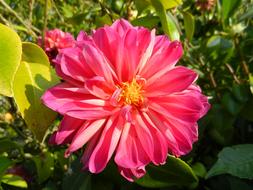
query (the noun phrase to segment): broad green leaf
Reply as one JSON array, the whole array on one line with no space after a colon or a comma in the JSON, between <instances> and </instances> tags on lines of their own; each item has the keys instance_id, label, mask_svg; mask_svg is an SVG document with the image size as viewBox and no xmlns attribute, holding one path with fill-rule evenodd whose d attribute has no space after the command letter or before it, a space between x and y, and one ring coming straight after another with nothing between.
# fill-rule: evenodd
<instances>
[{"instance_id":1,"label":"broad green leaf","mask_svg":"<svg viewBox=\"0 0 253 190\"><path fill-rule=\"evenodd\" d=\"M28 186L26 181L21 177L16 175L11 174L7 174L2 177L2 181L1 182L9 185L21 188L27 188Z\"/></svg>"},{"instance_id":2,"label":"broad green leaf","mask_svg":"<svg viewBox=\"0 0 253 190\"><path fill-rule=\"evenodd\" d=\"M222 4L221 2L222 8L222 17L224 21L228 19L231 15L232 16L235 11L236 10L237 10L241 2L241 0L222 0Z\"/></svg>"},{"instance_id":3,"label":"broad green leaf","mask_svg":"<svg viewBox=\"0 0 253 190\"><path fill-rule=\"evenodd\" d=\"M253 144L243 144L241 145L237 145L229 147L224 148L218 155L218 160L208 172L206 178L208 178L222 174L229 174L240 178L249 179L253 179Z\"/></svg>"},{"instance_id":4,"label":"broad green leaf","mask_svg":"<svg viewBox=\"0 0 253 190\"><path fill-rule=\"evenodd\" d=\"M54 85L59 82L55 74L51 68L49 61L46 55L42 49L38 46L34 44L30 43L23 43L23 49L22 60L14 79L13 87L14 97L16 103L20 112L26 123L36 136L38 140L42 140L43 137L47 129L56 117L56 113L50 110L45 106L42 103L40 99L43 93L50 87Z\"/></svg>"},{"instance_id":5,"label":"broad green leaf","mask_svg":"<svg viewBox=\"0 0 253 190\"><path fill-rule=\"evenodd\" d=\"M176 7L182 4L182 0L157 0L161 2L166 10L169 9Z\"/></svg>"},{"instance_id":6,"label":"broad green leaf","mask_svg":"<svg viewBox=\"0 0 253 190\"><path fill-rule=\"evenodd\" d=\"M51 175L54 169L54 156L53 154L49 152L46 152L42 154L34 157L32 158L35 163L37 171L39 183L42 183L48 179Z\"/></svg>"},{"instance_id":7,"label":"broad green leaf","mask_svg":"<svg viewBox=\"0 0 253 190\"><path fill-rule=\"evenodd\" d=\"M176 158L172 156L168 156L167 160L165 165L159 166L155 166L151 165L147 167L147 172L144 177L143 177L135 182L140 185L145 187L156 188L175 186L184 186L198 183L198 179L189 165L182 160L178 158Z\"/></svg>"},{"instance_id":8,"label":"broad green leaf","mask_svg":"<svg viewBox=\"0 0 253 190\"><path fill-rule=\"evenodd\" d=\"M172 14L168 12L167 12L165 8L161 2L162 1L155 0L151 0L151 2L156 11L156 12L160 18L161 19L162 27L166 35L167 34L169 36L170 40L179 40L180 37L179 34L178 30L176 26L175 20Z\"/></svg>"},{"instance_id":9,"label":"broad green leaf","mask_svg":"<svg viewBox=\"0 0 253 190\"><path fill-rule=\"evenodd\" d=\"M0 180L1 182L1 178L2 176L5 172L13 163L11 160L6 157L2 156L0 156Z\"/></svg>"},{"instance_id":10,"label":"broad green leaf","mask_svg":"<svg viewBox=\"0 0 253 190\"><path fill-rule=\"evenodd\" d=\"M183 14L184 22L184 26L186 34L186 36L189 41L191 41L194 34L195 28L195 21L194 17L191 13L187 12L182 12Z\"/></svg>"},{"instance_id":11,"label":"broad green leaf","mask_svg":"<svg viewBox=\"0 0 253 190\"><path fill-rule=\"evenodd\" d=\"M6 96L11 96L13 95L12 90L12 85L15 73L20 63L22 51L21 41L18 35L11 29L4 25L0 24L0 76L0 94L2 94Z\"/></svg>"}]
</instances>

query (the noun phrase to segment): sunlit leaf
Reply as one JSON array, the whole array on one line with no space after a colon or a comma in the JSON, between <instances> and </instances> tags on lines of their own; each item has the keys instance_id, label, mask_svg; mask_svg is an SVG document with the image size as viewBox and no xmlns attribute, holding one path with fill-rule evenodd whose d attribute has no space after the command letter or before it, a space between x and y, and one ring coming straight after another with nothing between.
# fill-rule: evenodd
<instances>
[{"instance_id":1,"label":"sunlit leaf","mask_svg":"<svg viewBox=\"0 0 253 190\"><path fill-rule=\"evenodd\" d=\"M160 18L161 19L162 27L164 31L169 37L172 40L179 40L180 36L179 35L178 29L177 29L175 21L172 14L169 12L167 12L164 6L160 0L151 0L151 2L154 7L156 11L156 12Z\"/></svg>"},{"instance_id":2,"label":"sunlit leaf","mask_svg":"<svg viewBox=\"0 0 253 190\"><path fill-rule=\"evenodd\" d=\"M13 186L21 188L27 188L28 186L27 182L21 177L16 175L11 174L7 174L3 176L2 179L2 183L3 183Z\"/></svg>"},{"instance_id":3,"label":"sunlit leaf","mask_svg":"<svg viewBox=\"0 0 253 190\"><path fill-rule=\"evenodd\" d=\"M178 6L182 4L182 0L157 0L160 1L162 3L165 9L170 9Z\"/></svg>"},{"instance_id":4,"label":"sunlit leaf","mask_svg":"<svg viewBox=\"0 0 253 190\"><path fill-rule=\"evenodd\" d=\"M4 25L0 24L0 73L1 71L0 78L0 94L2 94L6 96L11 96L13 95L12 90L12 85L15 73L17 70L18 66L20 63L22 50L21 41L18 35L11 29Z\"/></svg>"},{"instance_id":5,"label":"sunlit leaf","mask_svg":"<svg viewBox=\"0 0 253 190\"><path fill-rule=\"evenodd\" d=\"M183 14L184 22L184 26L186 34L186 36L189 41L191 41L194 34L195 28L195 21L194 17L191 13L187 12L182 12Z\"/></svg>"},{"instance_id":6,"label":"sunlit leaf","mask_svg":"<svg viewBox=\"0 0 253 190\"><path fill-rule=\"evenodd\" d=\"M59 82L56 76L53 71L50 67L50 64L46 55L42 49L36 45L31 43L23 43L23 49L22 60L14 79L13 87L14 97L16 103L19 111L26 122L28 126L34 133L39 140L42 140L45 132L55 118L57 114L50 110L43 105L40 99L45 90Z\"/></svg>"}]
</instances>

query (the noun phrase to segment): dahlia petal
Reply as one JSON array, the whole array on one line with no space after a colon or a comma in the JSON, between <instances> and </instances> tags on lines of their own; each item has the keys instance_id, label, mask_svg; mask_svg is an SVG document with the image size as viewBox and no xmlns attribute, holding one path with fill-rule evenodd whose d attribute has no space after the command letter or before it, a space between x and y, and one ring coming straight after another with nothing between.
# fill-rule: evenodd
<instances>
[{"instance_id":1,"label":"dahlia petal","mask_svg":"<svg viewBox=\"0 0 253 190\"><path fill-rule=\"evenodd\" d=\"M87 64L80 59L80 56L81 52L79 48L67 48L59 52L59 54L62 56L57 57L56 61L58 65L60 65L61 72L68 76L74 79L83 83L87 77L88 78L89 78L94 76L94 72L89 68Z\"/></svg>"},{"instance_id":2,"label":"dahlia petal","mask_svg":"<svg viewBox=\"0 0 253 190\"><path fill-rule=\"evenodd\" d=\"M179 92L184 90L188 87L196 80L198 75L193 71L189 69L185 68L187 67L178 66L171 70L166 73L166 74L159 78L159 83L152 81L148 80L146 86L146 91L145 95L148 97L160 96L167 95L172 93Z\"/></svg>"},{"instance_id":3,"label":"dahlia petal","mask_svg":"<svg viewBox=\"0 0 253 190\"><path fill-rule=\"evenodd\" d=\"M155 126L148 116L144 113L142 113L142 115L137 114L136 117L137 124L136 129L139 139L141 139L141 144L153 163L157 165L165 163L167 156L168 149L168 145L163 135Z\"/></svg>"},{"instance_id":4,"label":"dahlia petal","mask_svg":"<svg viewBox=\"0 0 253 190\"><path fill-rule=\"evenodd\" d=\"M82 31L80 31L77 37L77 42L90 41L91 41L91 39L87 34L86 32ZM77 44L78 46L78 43Z\"/></svg>"},{"instance_id":5,"label":"dahlia petal","mask_svg":"<svg viewBox=\"0 0 253 190\"><path fill-rule=\"evenodd\" d=\"M128 30L123 37L123 40L120 41L118 47L119 45L119 50L117 56L117 62L118 60L116 67L117 74L120 81L130 81L132 80L134 76L134 72L133 71L135 70L137 63L138 60L135 60L138 58L137 53L138 53L137 48L136 41L137 43L137 30L133 29L129 30Z\"/></svg>"},{"instance_id":6,"label":"dahlia petal","mask_svg":"<svg viewBox=\"0 0 253 190\"><path fill-rule=\"evenodd\" d=\"M117 165L124 168L135 168L146 165L150 162L150 160L148 156L145 152L141 144L140 140L137 136L135 129L135 126L131 125L130 123L126 123L123 129L119 144L116 152L115 159L114 159Z\"/></svg>"},{"instance_id":7,"label":"dahlia petal","mask_svg":"<svg viewBox=\"0 0 253 190\"><path fill-rule=\"evenodd\" d=\"M86 97L92 98L94 96L90 96L85 88L79 88L72 85L64 82L64 83L59 84L47 90L47 91L41 98L41 99L45 105L54 110L57 111L57 109L66 103L71 102L80 101L84 99Z\"/></svg>"},{"instance_id":8,"label":"dahlia petal","mask_svg":"<svg viewBox=\"0 0 253 190\"><path fill-rule=\"evenodd\" d=\"M73 87L67 83L62 83L50 89L42 96L42 100L44 104L63 115L67 114L67 115L75 118L91 120L92 119L99 119L112 114L115 108L111 106L109 102L99 99L88 93L88 91L84 88L79 88Z\"/></svg>"},{"instance_id":9,"label":"dahlia petal","mask_svg":"<svg viewBox=\"0 0 253 190\"><path fill-rule=\"evenodd\" d=\"M114 115L109 118L100 138L89 159L89 166L88 164L89 170L93 173L98 173L102 171L106 166L111 157L114 152L119 141L123 125L123 119L118 115Z\"/></svg>"},{"instance_id":10,"label":"dahlia petal","mask_svg":"<svg viewBox=\"0 0 253 190\"><path fill-rule=\"evenodd\" d=\"M86 43L83 45L83 49L82 53L86 63L92 69L94 73L98 76L104 77L104 78L109 84L114 85L114 82L113 77L115 78L116 76L113 70L107 60L104 56L102 52L92 43Z\"/></svg>"},{"instance_id":11,"label":"dahlia petal","mask_svg":"<svg viewBox=\"0 0 253 190\"><path fill-rule=\"evenodd\" d=\"M103 28L101 28L95 31L92 37L94 42L99 49L103 52L104 56L108 59L110 63L113 66L114 70L117 64L117 60L116 60L119 48L118 46L121 39L116 31L115 31L111 28L106 26Z\"/></svg>"},{"instance_id":12,"label":"dahlia petal","mask_svg":"<svg viewBox=\"0 0 253 190\"><path fill-rule=\"evenodd\" d=\"M127 30L133 28L133 27L129 22L124 19L120 19L116 21L111 25L111 28L115 30L121 37L124 35Z\"/></svg>"},{"instance_id":13,"label":"dahlia petal","mask_svg":"<svg viewBox=\"0 0 253 190\"><path fill-rule=\"evenodd\" d=\"M151 54L153 45L154 38L154 32L151 33L149 30L142 28L132 27L124 31L121 37L116 31L109 27L105 27L97 30L93 35L94 41L99 48L110 62L113 67L116 71L119 81L130 81L133 79L134 75L137 71L137 67L142 58L143 65Z\"/></svg>"},{"instance_id":14,"label":"dahlia petal","mask_svg":"<svg viewBox=\"0 0 253 190\"><path fill-rule=\"evenodd\" d=\"M84 122L85 121L81 120L67 116L64 116L58 128L57 132L54 133L50 139L51 144L56 144L58 145L67 143L70 138L68 138L73 136L73 135L79 128Z\"/></svg>"},{"instance_id":15,"label":"dahlia petal","mask_svg":"<svg viewBox=\"0 0 253 190\"><path fill-rule=\"evenodd\" d=\"M77 80L72 77L67 75L64 73L63 72L61 69L60 61L58 60L61 60L62 55L60 54L58 54L56 58L57 59L54 59L55 66L55 70L58 76L65 80L67 82L73 85L74 86L79 87L83 87L83 82Z\"/></svg>"},{"instance_id":16,"label":"dahlia petal","mask_svg":"<svg viewBox=\"0 0 253 190\"><path fill-rule=\"evenodd\" d=\"M184 155L185 153L181 151L179 147L179 143L174 136L168 125L167 125L159 114L151 110L150 109L148 113L147 113L149 117L152 121L157 127L165 137L167 140L168 144L168 148L172 154L177 156Z\"/></svg>"},{"instance_id":17,"label":"dahlia petal","mask_svg":"<svg viewBox=\"0 0 253 190\"><path fill-rule=\"evenodd\" d=\"M87 146L85 148L83 155L81 159L81 161L83 164L83 168L81 169L86 170L87 170L89 166L87 165L89 165L89 161L90 157L93 152L93 151L95 148L99 140L101 133L102 130L99 130L90 140L87 144Z\"/></svg>"},{"instance_id":18,"label":"dahlia petal","mask_svg":"<svg viewBox=\"0 0 253 190\"><path fill-rule=\"evenodd\" d=\"M155 111L160 114L160 120L163 120L163 124L169 129L177 141L180 146L178 147L183 154L185 154L189 152L192 148L192 145L197 139L198 134L196 122L195 123L191 122L187 122L179 119L173 116L166 114L169 114L167 110L161 106L157 105L153 104L155 103L150 103L150 109Z\"/></svg>"},{"instance_id":19,"label":"dahlia petal","mask_svg":"<svg viewBox=\"0 0 253 190\"><path fill-rule=\"evenodd\" d=\"M210 106L208 102L206 97L205 97L199 92L195 90L190 90L188 89L182 92L163 97L155 97L149 98L149 101L155 102L164 108L167 115L167 116L171 116L181 120L183 121L190 122L194 123L195 122L203 116L208 110Z\"/></svg>"},{"instance_id":20,"label":"dahlia petal","mask_svg":"<svg viewBox=\"0 0 253 190\"><path fill-rule=\"evenodd\" d=\"M144 68L147 63L148 59L151 57L155 42L155 30L153 30L151 31L150 42L147 48L143 54L143 56L141 58L140 62L138 66L137 72L135 73L138 73Z\"/></svg>"},{"instance_id":21,"label":"dahlia petal","mask_svg":"<svg viewBox=\"0 0 253 190\"><path fill-rule=\"evenodd\" d=\"M153 51L152 55L157 54L155 53L159 53L165 50L170 46L171 42L168 37L169 36L164 35L160 35L155 37L155 42Z\"/></svg>"},{"instance_id":22,"label":"dahlia petal","mask_svg":"<svg viewBox=\"0 0 253 190\"><path fill-rule=\"evenodd\" d=\"M92 94L97 97L105 100L110 98L113 91L114 91L113 87L108 86L104 78L99 76L97 76L85 81L85 88Z\"/></svg>"},{"instance_id":23,"label":"dahlia petal","mask_svg":"<svg viewBox=\"0 0 253 190\"><path fill-rule=\"evenodd\" d=\"M136 179L143 177L146 173L145 166L141 166L143 167L133 168L128 168L118 167L120 174L128 180L128 181L133 182L134 182L135 179L138 178Z\"/></svg>"},{"instance_id":24,"label":"dahlia petal","mask_svg":"<svg viewBox=\"0 0 253 190\"><path fill-rule=\"evenodd\" d=\"M67 103L60 107L57 111L62 114L65 114L72 117L80 119L89 120L99 119L104 118L113 114L119 110L119 108L113 108L110 104L106 105L107 103L108 102L99 99L95 99L93 100L84 100L81 102L75 102ZM100 103L101 101L101 105Z\"/></svg>"},{"instance_id":25,"label":"dahlia petal","mask_svg":"<svg viewBox=\"0 0 253 190\"><path fill-rule=\"evenodd\" d=\"M181 43L177 41L169 42L168 41L166 46L160 47L159 48L160 44L159 44L161 40L157 40L155 46L154 45L154 50L150 58L145 65L145 66L141 71L140 69L139 75L147 79L152 82L159 78L173 68L182 55L183 53L183 49ZM162 42L166 39L162 38Z\"/></svg>"},{"instance_id":26,"label":"dahlia petal","mask_svg":"<svg viewBox=\"0 0 253 190\"><path fill-rule=\"evenodd\" d=\"M73 152L79 149L91 139L104 124L106 120L107 119L102 119L94 121L86 122L82 125L73 138L73 139L70 145L66 151L65 154L66 158L67 157Z\"/></svg>"}]
</instances>

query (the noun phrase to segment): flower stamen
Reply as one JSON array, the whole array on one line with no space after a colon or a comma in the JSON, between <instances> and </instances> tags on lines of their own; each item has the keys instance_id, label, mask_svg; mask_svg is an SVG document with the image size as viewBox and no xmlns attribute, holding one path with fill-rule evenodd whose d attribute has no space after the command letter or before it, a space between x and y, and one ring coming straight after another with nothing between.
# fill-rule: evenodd
<instances>
[{"instance_id":1,"label":"flower stamen","mask_svg":"<svg viewBox=\"0 0 253 190\"><path fill-rule=\"evenodd\" d=\"M123 104L132 105L138 106L144 102L144 98L142 92L143 92L142 87L144 87L135 80L137 79L133 79L132 82L124 82L121 87L122 91L120 96L120 100L121 100L125 103Z\"/></svg>"}]
</instances>

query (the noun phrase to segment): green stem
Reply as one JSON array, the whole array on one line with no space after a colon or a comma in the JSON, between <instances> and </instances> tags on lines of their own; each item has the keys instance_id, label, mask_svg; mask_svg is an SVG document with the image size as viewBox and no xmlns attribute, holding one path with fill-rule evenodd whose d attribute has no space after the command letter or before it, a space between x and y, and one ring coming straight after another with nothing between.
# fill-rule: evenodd
<instances>
[{"instance_id":1,"label":"green stem","mask_svg":"<svg viewBox=\"0 0 253 190\"><path fill-rule=\"evenodd\" d=\"M45 49L44 47L45 43L44 45L46 30L47 32L47 22L48 16L47 18L48 10L48 0L45 0L45 4L44 15L44 23L42 37L42 45L43 49Z\"/></svg>"},{"instance_id":2,"label":"green stem","mask_svg":"<svg viewBox=\"0 0 253 190\"><path fill-rule=\"evenodd\" d=\"M236 37L234 39L235 46L241 60L241 64L244 72L248 77L250 73L247 63L241 50L240 47L239 39Z\"/></svg>"},{"instance_id":3,"label":"green stem","mask_svg":"<svg viewBox=\"0 0 253 190\"><path fill-rule=\"evenodd\" d=\"M32 22L33 18L32 20L33 14L34 0L30 0L29 3L29 20L32 26Z\"/></svg>"}]
</instances>

